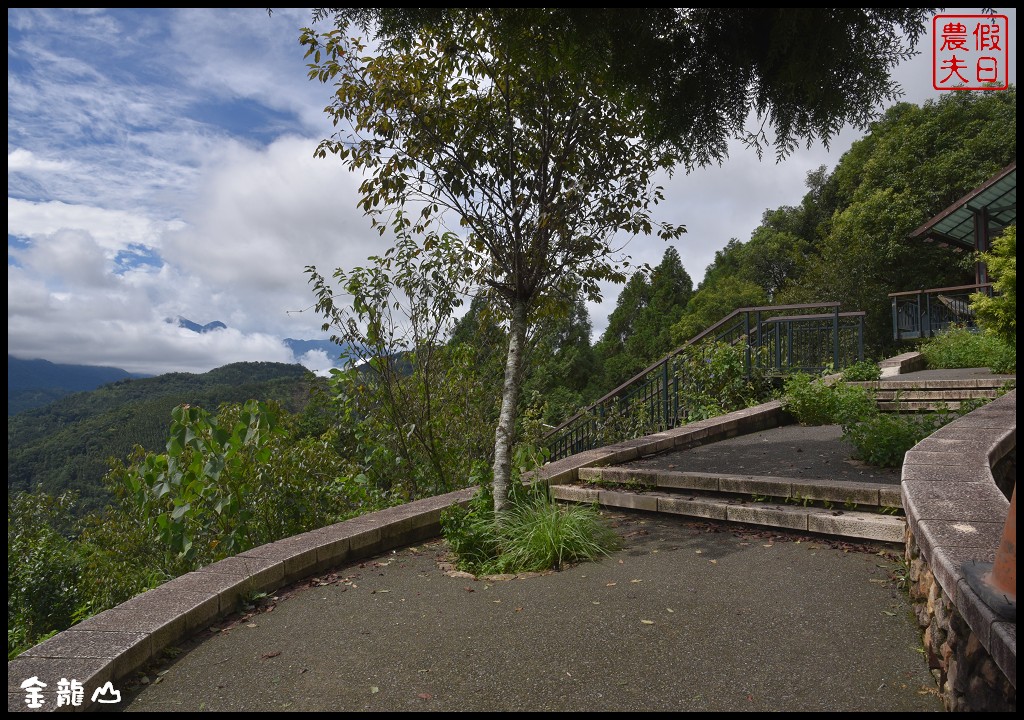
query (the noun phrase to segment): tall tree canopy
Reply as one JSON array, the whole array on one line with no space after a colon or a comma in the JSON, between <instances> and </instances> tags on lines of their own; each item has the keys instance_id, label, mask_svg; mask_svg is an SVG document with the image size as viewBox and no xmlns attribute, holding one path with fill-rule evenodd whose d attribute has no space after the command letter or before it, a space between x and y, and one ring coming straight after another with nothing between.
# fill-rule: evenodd
<instances>
[{"instance_id":1,"label":"tall tree canopy","mask_svg":"<svg viewBox=\"0 0 1024 720\"><path fill-rule=\"evenodd\" d=\"M847 122L864 125L882 102L896 96L888 72L909 53L901 38L916 42L928 11L917 9L740 10L706 9L395 9L317 9L313 18L334 18L336 29L322 34L306 28L300 37L310 60L309 77L334 87L327 110L339 131L319 146L317 155L335 154L363 177L360 205L383 232L389 227L400 237L415 234L427 248L443 228L460 226L465 243L461 261L503 304L509 327L509 343L494 455L494 494L498 511L505 505L527 327L549 303L570 304L581 294L598 299L600 281L623 281L627 264L613 243L617 234L677 237L684 228L657 224L650 213L662 192L651 183L655 174L679 164L691 168L723 159L729 139L741 133L759 152L770 143L781 157L802 141L828 140ZM348 32L353 23L375 33L373 54ZM746 130L752 111L763 121L754 131ZM321 310L330 310L331 297L321 295Z\"/></svg>"},{"instance_id":2,"label":"tall tree canopy","mask_svg":"<svg viewBox=\"0 0 1024 720\"><path fill-rule=\"evenodd\" d=\"M924 8L523 8L502 10L470 8L322 8L314 11L314 20L332 18L340 29L355 24L385 45L406 42L422 31L445 25L456 30L486 15L489 32L528 62L550 53L582 70L601 72L605 88L614 91L619 99L642 111L647 136L672 144L688 169L724 160L730 139L744 137L758 152L771 145L779 156L787 155L799 142L828 141L847 123L865 129L883 105L901 95L889 76L893 68L911 55L934 9ZM752 114L758 118L752 129L748 123ZM545 37L530 35L539 30Z\"/></svg>"}]
</instances>

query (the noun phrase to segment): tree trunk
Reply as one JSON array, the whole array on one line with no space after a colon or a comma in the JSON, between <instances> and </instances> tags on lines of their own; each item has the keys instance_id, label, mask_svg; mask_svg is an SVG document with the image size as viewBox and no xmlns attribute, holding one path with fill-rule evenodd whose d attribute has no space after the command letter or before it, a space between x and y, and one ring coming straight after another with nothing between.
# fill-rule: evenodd
<instances>
[{"instance_id":1,"label":"tree trunk","mask_svg":"<svg viewBox=\"0 0 1024 720\"><path fill-rule=\"evenodd\" d=\"M515 300L512 307L509 346L507 356L502 396L502 403L496 433L493 472L493 493L496 512L501 512L507 508L511 475L512 452L518 403L521 390L521 372L527 325L527 307L525 301Z\"/></svg>"}]
</instances>

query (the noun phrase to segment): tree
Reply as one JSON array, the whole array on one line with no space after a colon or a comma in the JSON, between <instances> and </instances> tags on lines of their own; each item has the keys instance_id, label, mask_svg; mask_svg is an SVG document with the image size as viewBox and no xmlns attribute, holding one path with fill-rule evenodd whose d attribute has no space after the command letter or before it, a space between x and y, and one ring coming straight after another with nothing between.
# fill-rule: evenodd
<instances>
[{"instance_id":1,"label":"tree","mask_svg":"<svg viewBox=\"0 0 1024 720\"><path fill-rule=\"evenodd\" d=\"M632 276L620 295L596 350L601 357L604 370L600 394L611 389L632 376L673 348L671 326L680 319L693 292L692 281L682 264L677 250L673 246L665 250L662 261L650 273L638 272Z\"/></svg>"},{"instance_id":2,"label":"tree","mask_svg":"<svg viewBox=\"0 0 1024 720\"><path fill-rule=\"evenodd\" d=\"M679 237L684 228L655 224L650 209L663 197L651 178L681 162L689 169L724 158L728 140L744 129L752 110L774 131L777 156L785 156L799 140L829 139L847 121L866 124L880 102L896 94L887 72L906 55L897 27L915 42L928 11L917 9L746 10L694 9L627 10L469 9L433 10L321 9L313 17L334 17L339 29L321 34L305 28L300 39L311 59L309 77L335 86L327 111L340 131L317 148L318 157L334 154L364 176L360 204L383 234L389 225L399 234L413 233L429 243L446 220L457 221L466 235L462 261L502 304L509 323L509 342L494 453L494 496L499 512L506 503L527 326L552 303L572 302L579 294L598 299L600 281L622 281L627 263L612 243L617 233ZM350 22L377 25L377 55L365 56L366 46L346 36ZM767 140L763 127L745 137L760 152Z\"/></svg>"},{"instance_id":3,"label":"tree","mask_svg":"<svg viewBox=\"0 0 1024 720\"><path fill-rule=\"evenodd\" d=\"M769 145L783 158L801 141L826 143L847 123L866 129L882 106L902 95L889 76L898 63L910 58L934 8L529 8L502 10L471 8L320 8L313 12L314 20L332 19L340 29L355 24L384 43L406 43L419 32L445 26L456 31L485 15L490 33L520 55L528 67L541 47L578 71L600 70L603 88L642 113L646 137L670 143L688 169L724 160L731 139L741 137L760 154ZM754 130L748 129L751 116L755 116Z\"/></svg>"},{"instance_id":4,"label":"tree","mask_svg":"<svg viewBox=\"0 0 1024 720\"><path fill-rule=\"evenodd\" d=\"M396 42L375 57L362 57L364 46L336 31L320 36L308 29L301 36L312 60L310 77L336 84L335 96L327 110L343 130L319 146L318 155L336 154L351 168L365 173L360 204L383 233L389 225L399 237L422 236L424 245L438 243L437 229L447 216L456 217L466 232L460 263L499 300L509 323L509 340L493 464L496 508L502 511L506 500L527 330L546 304L583 294L597 300L600 280L622 280L624 266L611 243L616 231L678 237L683 228L654 224L649 211L662 194L651 182L654 172L672 167L674 156L643 140L639 114L611 101L601 89L601 74L576 72L559 64L557 57L541 57L524 71L521 59L489 32L490 24L483 15L458 28L448 26L425 30L408 42ZM522 30L545 45L558 40L528 28ZM411 219L403 208L418 206L420 213Z\"/></svg>"},{"instance_id":5,"label":"tree","mask_svg":"<svg viewBox=\"0 0 1024 720\"><path fill-rule=\"evenodd\" d=\"M986 331L1000 338L1010 346L1016 349L1016 225L1010 225L993 241L991 252L982 254L982 258L987 264L997 296L989 297L981 293L972 296L972 305L977 313L979 321Z\"/></svg>"},{"instance_id":6,"label":"tree","mask_svg":"<svg viewBox=\"0 0 1024 720\"><path fill-rule=\"evenodd\" d=\"M778 297L784 302L840 301L845 309L866 311L865 340L869 355L889 353L893 345L889 293L920 288L956 286L973 282L972 256L907 238L909 233L1016 158L1016 95L1014 87L1006 91L949 94L920 106L902 103L889 109L868 135L854 143L826 182L821 195L831 217L813 243L800 277L786 286Z\"/></svg>"}]
</instances>

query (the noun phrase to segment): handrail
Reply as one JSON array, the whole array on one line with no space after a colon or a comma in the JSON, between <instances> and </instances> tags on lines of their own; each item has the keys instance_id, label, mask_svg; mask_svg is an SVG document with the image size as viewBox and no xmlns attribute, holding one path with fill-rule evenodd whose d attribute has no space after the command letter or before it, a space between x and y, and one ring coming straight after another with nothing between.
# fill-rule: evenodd
<instances>
[{"instance_id":1,"label":"handrail","mask_svg":"<svg viewBox=\"0 0 1024 720\"><path fill-rule=\"evenodd\" d=\"M948 292L973 289L978 289L988 287L992 287L991 283L976 284L948 287L924 289L897 292L887 294L890 298L895 297L915 295L926 293L931 293Z\"/></svg>"},{"instance_id":2,"label":"handrail","mask_svg":"<svg viewBox=\"0 0 1024 720\"><path fill-rule=\"evenodd\" d=\"M603 404L615 398L632 385L645 379L647 375L671 360L688 348L700 342L742 314L753 314L767 311L800 310L816 308L831 308L838 309L841 303L833 301L828 302L746 307L736 309L674 350L670 352L629 379L590 404L551 430L544 433L542 438L546 440L596 409ZM823 317L845 317L856 316L858 313L832 313ZM812 318L815 316L797 315L796 319ZM760 320L762 325L770 320Z\"/></svg>"}]
</instances>

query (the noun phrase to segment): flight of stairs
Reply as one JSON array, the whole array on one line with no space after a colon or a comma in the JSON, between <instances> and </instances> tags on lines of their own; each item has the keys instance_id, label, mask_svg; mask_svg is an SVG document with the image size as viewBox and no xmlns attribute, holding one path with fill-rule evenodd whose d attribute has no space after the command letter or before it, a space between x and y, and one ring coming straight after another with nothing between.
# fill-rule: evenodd
<instances>
[{"instance_id":1,"label":"flight of stairs","mask_svg":"<svg viewBox=\"0 0 1024 720\"><path fill-rule=\"evenodd\" d=\"M959 409L962 402L977 399L992 399L996 397L1004 384L1011 380L1015 386L1015 376L992 376L983 378L957 379L882 380L866 382L851 382L847 384L863 387L872 391L875 395L879 409L888 412L904 412L933 411L945 409L954 410Z\"/></svg>"},{"instance_id":2,"label":"flight of stairs","mask_svg":"<svg viewBox=\"0 0 1024 720\"><path fill-rule=\"evenodd\" d=\"M903 544L905 528L899 485L879 483L670 471L607 466L579 469L579 483L551 485L551 492L556 499L590 504L597 503L608 508L624 508L772 527L851 538Z\"/></svg>"}]
</instances>

